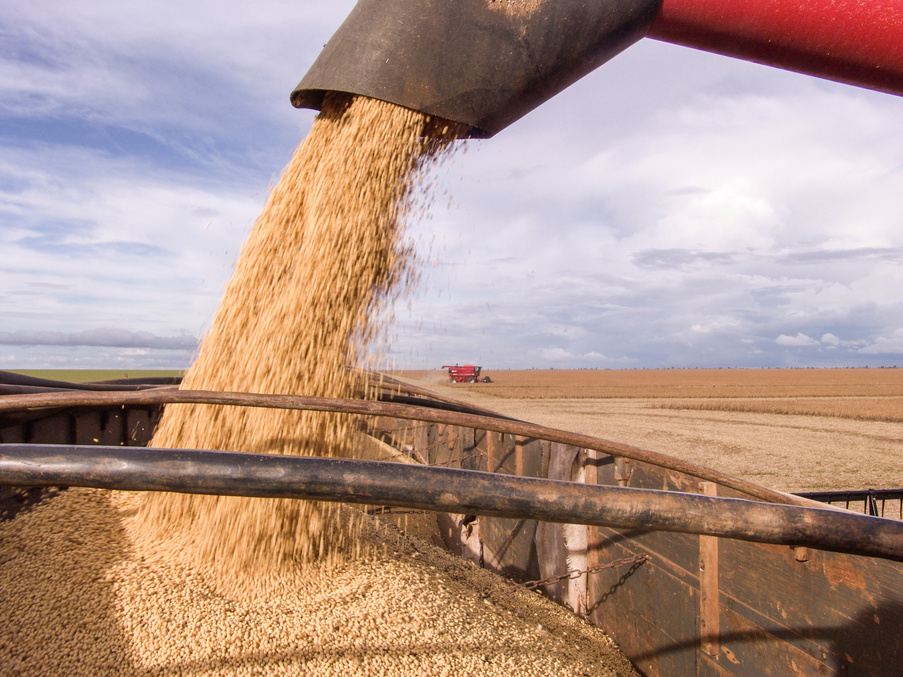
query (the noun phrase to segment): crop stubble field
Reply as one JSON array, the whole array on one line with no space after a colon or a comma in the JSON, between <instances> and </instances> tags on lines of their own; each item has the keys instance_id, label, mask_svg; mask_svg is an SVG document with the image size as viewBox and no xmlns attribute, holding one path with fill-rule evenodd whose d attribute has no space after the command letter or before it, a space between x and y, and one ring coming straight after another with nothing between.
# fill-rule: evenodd
<instances>
[{"instance_id":1,"label":"crop stubble field","mask_svg":"<svg viewBox=\"0 0 903 677\"><path fill-rule=\"evenodd\" d=\"M444 371L399 371L397 376L445 395L525 420L621 442L672 455L787 492L903 487L903 369L878 369L516 370L483 371L494 380L488 384L450 384Z\"/></svg>"}]
</instances>

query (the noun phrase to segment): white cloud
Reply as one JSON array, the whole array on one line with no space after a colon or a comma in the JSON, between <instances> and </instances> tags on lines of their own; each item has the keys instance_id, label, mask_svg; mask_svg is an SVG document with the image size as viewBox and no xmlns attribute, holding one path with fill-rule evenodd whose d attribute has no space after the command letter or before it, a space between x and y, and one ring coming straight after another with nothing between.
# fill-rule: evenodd
<instances>
[{"instance_id":1,"label":"white cloud","mask_svg":"<svg viewBox=\"0 0 903 677\"><path fill-rule=\"evenodd\" d=\"M859 352L866 355L888 355L903 356L903 329L898 329L891 334L886 336L879 336L867 345L859 349Z\"/></svg>"},{"instance_id":2,"label":"white cloud","mask_svg":"<svg viewBox=\"0 0 903 677\"><path fill-rule=\"evenodd\" d=\"M1 104L21 113L59 111L89 111L94 118L133 123L140 121L175 123L200 130L219 121L217 117L204 117L196 113L198 99L205 98L212 111L219 107L225 114L231 108L274 110L277 105L288 113L288 95L327 38L355 4L350 0L285 2L280 0L262 0L252 6L230 1L198 0L188 3L171 0L160 0L152 4L114 2L110 0L71 0L62 4L51 0L14 0L4 6L2 22L7 24L7 37L21 58L0 62Z\"/></svg>"},{"instance_id":3,"label":"white cloud","mask_svg":"<svg viewBox=\"0 0 903 677\"><path fill-rule=\"evenodd\" d=\"M778 345L794 347L805 347L818 345L819 342L806 335L798 332L796 336L791 336L783 334L779 335L775 341Z\"/></svg>"},{"instance_id":4,"label":"white cloud","mask_svg":"<svg viewBox=\"0 0 903 677\"><path fill-rule=\"evenodd\" d=\"M147 332L134 332L116 328L99 328L76 332L34 331L0 331L0 344L5 345L32 346L83 346L140 349L184 350L193 351L198 347L197 337L185 334L178 336L157 336Z\"/></svg>"},{"instance_id":5,"label":"white cloud","mask_svg":"<svg viewBox=\"0 0 903 677\"><path fill-rule=\"evenodd\" d=\"M721 317L709 320L704 323L697 323L691 326L691 331L696 333L705 334L712 332L734 329L741 325L737 318L729 317Z\"/></svg>"},{"instance_id":6,"label":"white cloud","mask_svg":"<svg viewBox=\"0 0 903 677\"><path fill-rule=\"evenodd\" d=\"M541 332L570 339L577 339L585 336L587 332L584 328L578 326L554 324L548 324L541 327Z\"/></svg>"},{"instance_id":7,"label":"white cloud","mask_svg":"<svg viewBox=\"0 0 903 677\"><path fill-rule=\"evenodd\" d=\"M4 329L62 330L84 322L125 324L132 330L197 332L210 316L243 240L259 210L263 196L238 192L229 184L192 185L181 177L132 160L107 157L92 151L61 149L55 154L48 149L27 150L13 149L0 159L0 182L12 187L0 188L0 219L11 227L0 230L4 264L0 268L0 287L12 298L20 298L22 315L8 305Z\"/></svg>"},{"instance_id":8,"label":"white cloud","mask_svg":"<svg viewBox=\"0 0 903 677\"><path fill-rule=\"evenodd\" d=\"M600 353L593 351L577 354L565 349L558 347L542 348L537 353L538 357L546 363L552 365L564 362L572 362L576 361L585 366L592 366L603 363L613 362L614 361ZM615 362L623 362L623 359Z\"/></svg>"},{"instance_id":9,"label":"white cloud","mask_svg":"<svg viewBox=\"0 0 903 677\"><path fill-rule=\"evenodd\" d=\"M572 353L562 348L555 347L553 348L544 348L539 351L539 355L543 359L553 363L572 360L577 356Z\"/></svg>"}]
</instances>

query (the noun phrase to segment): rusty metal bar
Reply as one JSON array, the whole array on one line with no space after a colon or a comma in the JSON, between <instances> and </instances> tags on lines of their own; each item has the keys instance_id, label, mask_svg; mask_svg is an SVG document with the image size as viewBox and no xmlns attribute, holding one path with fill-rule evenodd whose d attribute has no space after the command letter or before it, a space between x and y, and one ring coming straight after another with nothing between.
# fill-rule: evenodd
<instances>
[{"instance_id":1,"label":"rusty metal bar","mask_svg":"<svg viewBox=\"0 0 903 677\"><path fill-rule=\"evenodd\" d=\"M360 400L348 400L297 396L167 389L130 392L66 392L0 396L0 412L46 409L64 407L126 405L157 405L182 403L275 408L347 413L368 416L384 416L410 420L457 425L471 428L537 438L598 451L651 464L683 473L737 490L751 497L768 502L824 508L829 507L811 500L767 488L710 468L703 467L668 455L594 437L520 421L458 412L434 410L426 407Z\"/></svg>"},{"instance_id":2,"label":"rusty metal bar","mask_svg":"<svg viewBox=\"0 0 903 677\"><path fill-rule=\"evenodd\" d=\"M858 514L681 493L613 487L408 464L197 450L91 446L0 444L0 483L22 486L80 486L133 491L173 491L183 493L304 499L404 507L424 510L633 529L677 531L781 545L814 547L825 550L903 561L903 523Z\"/></svg>"}]
</instances>

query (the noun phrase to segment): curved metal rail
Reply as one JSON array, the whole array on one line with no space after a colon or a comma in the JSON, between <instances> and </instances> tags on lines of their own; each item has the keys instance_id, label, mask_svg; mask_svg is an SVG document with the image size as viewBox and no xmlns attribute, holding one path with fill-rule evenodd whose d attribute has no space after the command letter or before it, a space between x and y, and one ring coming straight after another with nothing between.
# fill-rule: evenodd
<instances>
[{"instance_id":1,"label":"curved metal rail","mask_svg":"<svg viewBox=\"0 0 903 677\"><path fill-rule=\"evenodd\" d=\"M315 500L396 506L435 511L633 529L675 531L782 545L797 546L903 561L903 523L851 513L673 492L592 485L431 466L339 459L253 454L233 452L174 449L12 444L0 446L0 476L3 482L26 486L81 486L114 489Z\"/></svg>"},{"instance_id":2,"label":"curved metal rail","mask_svg":"<svg viewBox=\"0 0 903 677\"><path fill-rule=\"evenodd\" d=\"M710 468L700 466L668 455L594 437L515 420L493 416L435 409L407 404L283 395L217 392L162 388L132 392L62 392L0 397L0 413L14 411L119 405L156 405L184 403L292 409L347 413L368 416L381 416L453 425L557 442L648 463L723 485L760 500L775 503L825 508L824 504L764 487Z\"/></svg>"}]
</instances>

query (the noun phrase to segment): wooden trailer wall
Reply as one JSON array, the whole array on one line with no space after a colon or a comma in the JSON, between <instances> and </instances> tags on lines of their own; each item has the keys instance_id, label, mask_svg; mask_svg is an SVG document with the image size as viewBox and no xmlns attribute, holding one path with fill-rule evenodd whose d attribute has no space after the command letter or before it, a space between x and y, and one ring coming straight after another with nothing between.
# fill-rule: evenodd
<instances>
[{"instance_id":1,"label":"wooden trailer wall","mask_svg":"<svg viewBox=\"0 0 903 677\"><path fill-rule=\"evenodd\" d=\"M522 582L548 579L572 572L591 571L542 586L544 593L607 631L643 675L667 677L690 675L751 677L801 675L868 675L876 677L903 675L903 564L871 558L678 533L630 531L461 515L440 515L439 523L444 540L456 553ZM600 484L750 498L735 491L657 466L555 443L438 424L384 421L383 435L432 465Z\"/></svg>"},{"instance_id":2,"label":"wooden trailer wall","mask_svg":"<svg viewBox=\"0 0 903 677\"><path fill-rule=\"evenodd\" d=\"M689 675L784 676L791 675L867 675L875 677L903 675L903 564L878 559L676 533L632 531L440 513L438 521L442 537L453 551L521 582L545 580L542 592L608 632L643 675L668 677ZM750 497L677 471L562 444L442 424L376 419L372 432L418 461L440 466L608 485L702 493L743 498ZM0 421L0 442L146 445L159 413L158 406L128 406L30 415L20 421L7 417Z\"/></svg>"},{"instance_id":3,"label":"wooden trailer wall","mask_svg":"<svg viewBox=\"0 0 903 677\"><path fill-rule=\"evenodd\" d=\"M162 409L156 406L123 406L114 408L72 409L53 412L44 410L19 414L0 415L0 443L100 445L123 446L144 446L148 443ZM17 488L0 485L0 517L7 513L15 514L17 504L33 493Z\"/></svg>"},{"instance_id":4,"label":"wooden trailer wall","mask_svg":"<svg viewBox=\"0 0 903 677\"><path fill-rule=\"evenodd\" d=\"M126 446L147 446L161 412L160 406L130 406L69 409L55 412L43 410L19 415L12 414L0 415L0 443L61 444Z\"/></svg>"}]
</instances>

